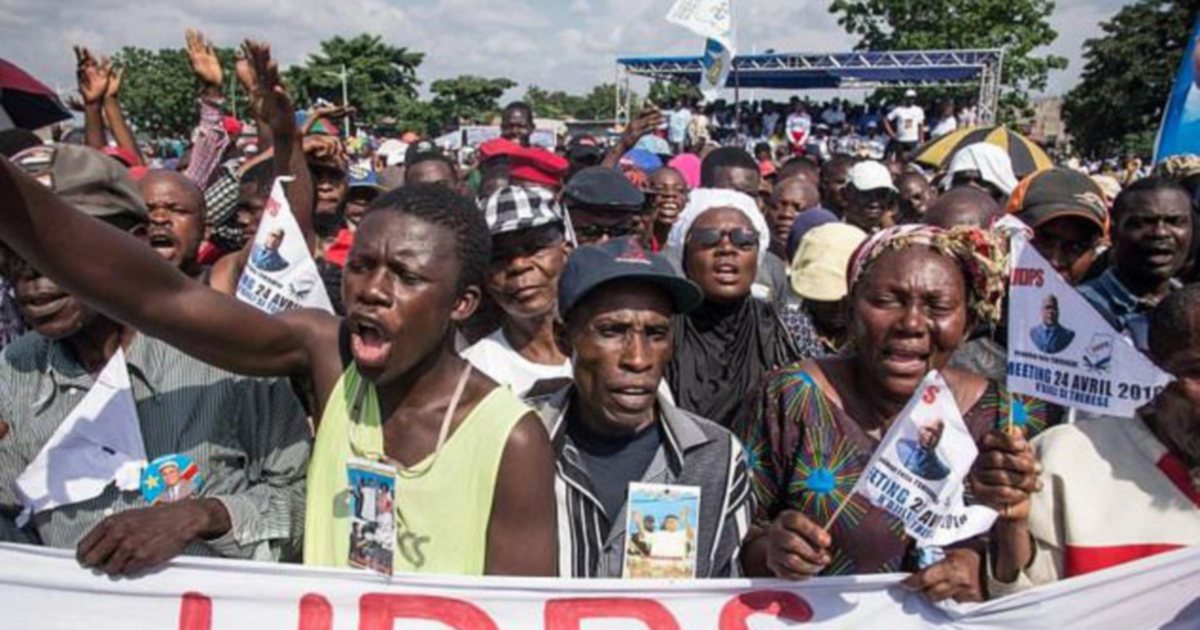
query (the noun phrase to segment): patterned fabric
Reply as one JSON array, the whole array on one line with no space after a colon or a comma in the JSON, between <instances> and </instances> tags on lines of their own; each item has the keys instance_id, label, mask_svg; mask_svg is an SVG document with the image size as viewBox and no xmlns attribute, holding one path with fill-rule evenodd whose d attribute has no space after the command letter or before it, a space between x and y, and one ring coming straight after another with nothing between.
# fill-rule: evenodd
<instances>
[{"instance_id":1,"label":"patterned fabric","mask_svg":"<svg viewBox=\"0 0 1200 630\"><path fill-rule=\"evenodd\" d=\"M780 320L791 336L796 346L801 361L835 355L837 351L817 332L816 326L808 312L804 309L802 300L790 299L780 308Z\"/></svg>"},{"instance_id":2,"label":"patterned fabric","mask_svg":"<svg viewBox=\"0 0 1200 630\"><path fill-rule=\"evenodd\" d=\"M484 204L485 219L491 236L520 231L557 223L564 224L568 240L574 243L573 232L568 228L569 221L552 193L546 189L534 186L527 187L507 186L493 193Z\"/></svg>"},{"instance_id":3,"label":"patterned fabric","mask_svg":"<svg viewBox=\"0 0 1200 630\"><path fill-rule=\"evenodd\" d=\"M225 128L221 107L223 101L210 101L206 99L199 99L200 121L194 134L192 155L184 175L194 182L202 191L207 189L222 156L231 139Z\"/></svg>"},{"instance_id":4,"label":"patterned fabric","mask_svg":"<svg viewBox=\"0 0 1200 630\"><path fill-rule=\"evenodd\" d=\"M847 277L850 293L854 292L855 286L877 258L887 251L903 249L914 245L931 247L938 253L956 260L963 269L969 290L968 307L981 322L995 325L1000 321L1006 289L1008 257L1005 241L977 228L962 226L946 230L934 226L907 224L883 230L875 234L860 247L851 259Z\"/></svg>"},{"instance_id":5,"label":"patterned fabric","mask_svg":"<svg viewBox=\"0 0 1200 630\"><path fill-rule=\"evenodd\" d=\"M24 321L19 312L11 284L4 279L0 277L0 349L13 342L25 332L26 328Z\"/></svg>"},{"instance_id":6,"label":"patterned fabric","mask_svg":"<svg viewBox=\"0 0 1200 630\"><path fill-rule=\"evenodd\" d=\"M912 545L899 520L850 493L879 442L827 398L810 375L796 365L769 374L760 393L732 429L745 443L758 505L755 522L765 525L785 509L797 510L822 527L846 500L850 501L829 530L833 539L833 559L822 575L849 575L913 570ZM1013 423L1032 437L1046 428L1045 408L1035 401L1015 396L1011 405L1009 392L992 382L977 404L963 416L969 430L978 442L990 429L1004 426L1012 409Z\"/></svg>"},{"instance_id":7,"label":"patterned fabric","mask_svg":"<svg viewBox=\"0 0 1200 630\"><path fill-rule=\"evenodd\" d=\"M235 214L239 188L239 182L236 172L236 164L225 164L219 170L219 174L213 183L205 189L206 215L206 220L209 226L219 226L229 221Z\"/></svg>"}]
</instances>

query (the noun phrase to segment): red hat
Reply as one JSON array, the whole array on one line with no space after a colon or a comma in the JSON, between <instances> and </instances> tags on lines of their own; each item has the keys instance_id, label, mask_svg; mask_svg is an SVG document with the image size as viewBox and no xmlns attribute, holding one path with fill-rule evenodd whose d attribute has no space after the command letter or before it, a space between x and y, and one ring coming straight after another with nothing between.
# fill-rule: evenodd
<instances>
[{"instance_id":1,"label":"red hat","mask_svg":"<svg viewBox=\"0 0 1200 630\"><path fill-rule=\"evenodd\" d=\"M118 147L106 146L103 150L104 154L114 158L121 162L128 168L140 165L142 161L130 150L123 147Z\"/></svg>"},{"instance_id":2,"label":"red hat","mask_svg":"<svg viewBox=\"0 0 1200 630\"><path fill-rule=\"evenodd\" d=\"M236 118L232 116L225 116L222 120L223 127L228 136L235 138L241 136L243 129L242 123Z\"/></svg>"},{"instance_id":3,"label":"red hat","mask_svg":"<svg viewBox=\"0 0 1200 630\"><path fill-rule=\"evenodd\" d=\"M531 147L518 147L518 151L509 155L510 162L509 177L514 180L521 180L531 183L549 187L559 187L567 173L570 165L567 159L544 149Z\"/></svg>"}]
</instances>

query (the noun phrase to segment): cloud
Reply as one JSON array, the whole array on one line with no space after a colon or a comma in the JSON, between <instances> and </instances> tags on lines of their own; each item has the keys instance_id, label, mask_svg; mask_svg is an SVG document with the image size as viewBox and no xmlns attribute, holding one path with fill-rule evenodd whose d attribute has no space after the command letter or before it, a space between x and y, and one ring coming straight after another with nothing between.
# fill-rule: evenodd
<instances>
[{"instance_id":1,"label":"cloud","mask_svg":"<svg viewBox=\"0 0 1200 630\"><path fill-rule=\"evenodd\" d=\"M125 45L153 48L182 46L184 28L197 26L221 45L232 45L249 35L272 42L275 55L286 65L301 62L324 38L368 32L378 34L391 44L427 53L419 74L427 85L434 79L462 74L508 77L520 82L519 95L528 84L577 92L614 79L614 58L624 55L699 54L701 39L663 19L671 0L330 0L226 0L141 2L133 0L0 0L0 41L4 41L3 55L48 83L68 90L74 84L71 45L82 42L99 52L111 52ZM848 49L853 43L829 13L827 0L756 0L735 5L739 41L743 52L769 50L835 51ZM1072 86L1082 67L1080 51L1083 40L1099 33L1098 22L1114 14L1121 0L1063 0L1052 20L1061 37L1048 51L1070 58L1071 69L1051 75L1051 92L1060 92Z\"/></svg>"}]
</instances>

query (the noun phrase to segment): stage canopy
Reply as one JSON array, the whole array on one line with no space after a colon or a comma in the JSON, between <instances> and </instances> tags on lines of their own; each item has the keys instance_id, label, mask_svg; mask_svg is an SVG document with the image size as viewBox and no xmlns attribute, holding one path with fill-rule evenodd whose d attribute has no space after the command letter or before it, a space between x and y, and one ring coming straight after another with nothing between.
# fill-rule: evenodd
<instances>
[{"instance_id":1,"label":"stage canopy","mask_svg":"<svg viewBox=\"0 0 1200 630\"><path fill-rule=\"evenodd\" d=\"M872 89L885 86L906 87L945 85L980 84L979 113L985 123L994 121L999 92L1003 51L999 49L979 50L917 51L867 51L843 53L783 53L740 55L735 58L726 87L795 90L824 89ZM702 56L689 57L625 57L617 60L621 86L627 88L629 77L639 76L657 80L684 81L698 85L702 68ZM627 115L627 103L620 103L617 108Z\"/></svg>"}]
</instances>

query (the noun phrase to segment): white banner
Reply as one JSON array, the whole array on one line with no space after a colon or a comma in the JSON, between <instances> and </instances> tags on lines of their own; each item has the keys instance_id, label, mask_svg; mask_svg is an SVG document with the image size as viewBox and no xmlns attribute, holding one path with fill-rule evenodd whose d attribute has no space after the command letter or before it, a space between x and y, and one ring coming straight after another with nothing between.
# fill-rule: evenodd
<instances>
[{"instance_id":1,"label":"white banner","mask_svg":"<svg viewBox=\"0 0 1200 630\"><path fill-rule=\"evenodd\" d=\"M874 453L854 489L876 506L890 513L903 523L906 532L922 545L945 546L983 533L990 529L997 516L995 511L983 506L965 506L964 501L964 480L978 454L978 450L966 426L949 387L937 370L932 370L923 380L910 401L898 416Z\"/></svg>"},{"instance_id":2,"label":"white banner","mask_svg":"<svg viewBox=\"0 0 1200 630\"><path fill-rule=\"evenodd\" d=\"M719 97L719 91L726 86L732 67L733 59L731 50L716 39L708 39L702 61L703 70L700 83L700 89L707 100L714 101Z\"/></svg>"},{"instance_id":3,"label":"white banner","mask_svg":"<svg viewBox=\"0 0 1200 630\"><path fill-rule=\"evenodd\" d=\"M688 29L700 36L718 41L729 51L734 51L733 34L733 24L730 0L677 0L666 15L668 21Z\"/></svg>"},{"instance_id":4,"label":"white banner","mask_svg":"<svg viewBox=\"0 0 1200 630\"><path fill-rule=\"evenodd\" d=\"M1136 409L1147 403L1171 381L1171 377L1157 367L1126 338L1112 328L1087 300L1068 284L1028 242L1024 234L1017 232L1011 236L1012 256L1009 296L1007 383L1009 390L1068 407L1119 417L1132 417Z\"/></svg>"},{"instance_id":5,"label":"white banner","mask_svg":"<svg viewBox=\"0 0 1200 630\"><path fill-rule=\"evenodd\" d=\"M71 551L0 543L0 627L16 629L127 630L144 628L190 630L390 630L394 628L454 630L683 630L759 630L813 628L886 628L890 630L937 628L1097 628L1200 628L1200 549L1184 549L982 604L937 606L897 585L902 575L820 578L798 583L767 580L636 581L394 576L390 579L366 572L184 557L151 574L134 579L113 579L79 568Z\"/></svg>"},{"instance_id":6,"label":"white banner","mask_svg":"<svg viewBox=\"0 0 1200 630\"><path fill-rule=\"evenodd\" d=\"M306 240L292 212L283 189L283 183L291 182L291 178L280 177L274 183L271 195L266 204L254 241L249 259L237 286L237 298L265 312L273 314L298 308L317 308L332 313L333 308Z\"/></svg>"}]
</instances>

